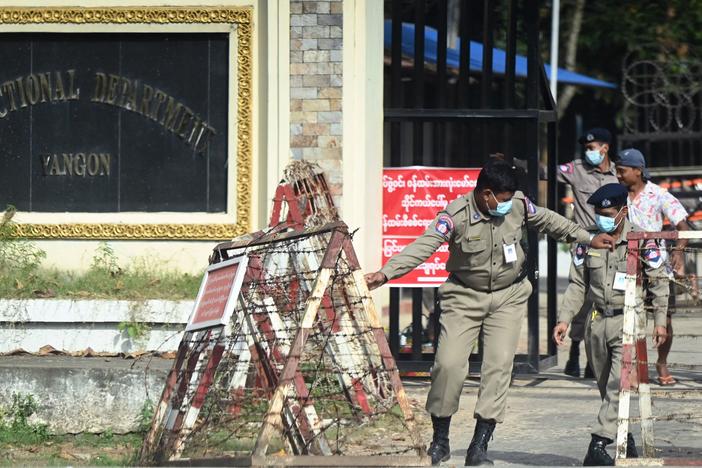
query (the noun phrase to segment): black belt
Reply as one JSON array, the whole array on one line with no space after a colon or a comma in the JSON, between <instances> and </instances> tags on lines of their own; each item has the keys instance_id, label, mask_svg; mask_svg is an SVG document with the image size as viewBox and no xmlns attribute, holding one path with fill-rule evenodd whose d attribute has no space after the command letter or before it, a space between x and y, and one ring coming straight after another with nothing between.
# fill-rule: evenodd
<instances>
[{"instance_id":1,"label":"black belt","mask_svg":"<svg viewBox=\"0 0 702 468\"><path fill-rule=\"evenodd\" d=\"M490 293L494 292L498 292L508 288L515 284L519 283L527 277L527 272L524 268L513 282L509 285L499 289L489 290L491 289L484 290L480 290L470 286L464 283L458 276L453 273L450 274L448 279L453 281L465 287L481 292Z\"/></svg>"},{"instance_id":2,"label":"black belt","mask_svg":"<svg viewBox=\"0 0 702 468\"><path fill-rule=\"evenodd\" d=\"M601 310L595 309L595 311L602 314L603 316L608 317L612 317L620 315L623 315L625 309L621 308L615 309L609 308L607 309Z\"/></svg>"}]
</instances>

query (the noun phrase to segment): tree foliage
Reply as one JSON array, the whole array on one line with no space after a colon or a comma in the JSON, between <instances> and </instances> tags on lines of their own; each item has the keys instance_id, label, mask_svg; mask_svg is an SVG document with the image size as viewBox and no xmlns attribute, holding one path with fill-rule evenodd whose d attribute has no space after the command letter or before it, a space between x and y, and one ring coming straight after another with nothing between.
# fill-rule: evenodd
<instances>
[{"instance_id":1,"label":"tree foliage","mask_svg":"<svg viewBox=\"0 0 702 468\"><path fill-rule=\"evenodd\" d=\"M576 66L575 71L606 80L620 85L622 79L623 63L628 53L645 46L650 53L657 48L664 49L678 58L702 58L702 0L616 0L598 1L588 0L585 5L585 12L578 38ZM560 41L564 44L571 29L570 23L577 0L562 0L562 5ZM551 4L542 9L542 31L550 31ZM608 101L620 97L620 92L602 94L602 98ZM544 47L548 47L548 35L544 35ZM561 46L561 57L566 52Z\"/></svg>"}]
</instances>

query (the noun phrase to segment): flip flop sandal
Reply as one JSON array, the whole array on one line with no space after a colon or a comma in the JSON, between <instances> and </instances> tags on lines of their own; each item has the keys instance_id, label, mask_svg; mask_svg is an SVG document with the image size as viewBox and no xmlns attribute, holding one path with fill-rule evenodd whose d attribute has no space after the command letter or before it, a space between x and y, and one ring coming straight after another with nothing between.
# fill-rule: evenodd
<instances>
[{"instance_id":1,"label":"flip flop sandal","mask_svg":"<svg viewBox=\"0 0 702 468\"><path fill-rule=\"evenodd\" d=\"M661 386L671 386L676 384L678 382L673 378L672 374L667 376L659 376L657 379L658 384Z\"/></svg>"}]
</instances>

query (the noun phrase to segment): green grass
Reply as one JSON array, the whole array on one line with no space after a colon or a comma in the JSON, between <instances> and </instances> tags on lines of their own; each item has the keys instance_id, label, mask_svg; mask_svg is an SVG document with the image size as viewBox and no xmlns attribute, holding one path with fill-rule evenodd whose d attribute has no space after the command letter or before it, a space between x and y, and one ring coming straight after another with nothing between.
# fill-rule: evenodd
<instances>
[{"instance_id":1,"label":"green grass","mask_svg":"<svg viewBox=\"0 0 702 468\"><path fill-rule=\"evenodd\" d=\"M135 466L144 434L135 434L113 435L107 438L99 434L80 434L74 435L50 436L44 441L34 444L8 444L0 443L0 466L15 466L19 465L34 466Z\"/></svg>"},{"instance_id":2,"label":"green grass","mask_svg":"<svg viewBox=\"0 0 702 468\"><path fill-rule=\"evenodd\" d=\"M122 446L137 447L141 445L144 433L114 434L110 432L100 434L96 434L86 433L73 435L55 436L52 438L58 442L70 443L76 447L99 448Z\"/></svg>"},{"instance_id":3,"label":"green grass","mask_svg":"<svg viewBox=\"0 0 702 468\"><path fill-rule=\"evenodd\" d=\"M0 218L0 297L21 299L40 298L105 299L139 300L152 299L165 299L178 300L195 298L201 281L201 274L191 274L168 270L157 260L135 259L128 265L122 265L109 242L101 242L94 253L89 269L83 272L65 271L55 268L48 268L42 265L46 255L33 241L16 237L13 218L15 211L14 207L8 206L5 212Z\"/></svg>"},{"instance_id":4,"label":"green grass","mask_svg":"<svg viewBox=\"0 0 702 468\"><path fill-rule=\"evenodd\" d=\"M138 300L153 299L165 299L178 300L195 298L201 281L201 275L184 273L164 269L158 262L138 258L125 266L119 264L117 256L108 242L101 242L95 252L89 269L83 272L67 271L41 266L46 254L32 242L11 237L11 225L0 222L0 297L20 299L41 298L104 299Z\"/></svg>"},{"instance_id":5,"label":"green grass","mask_svg":"<svg viewBox=\"0 0 702 468\"><path fill-rule=\"evenodd\" d=\"M144 436L144 432L119 435L114 434L110 431L100 434L56 435L49 434L46 424L32 422L31 417L38 410L38 404L32 395L14 393L9 404L0 406L0 465L5 466L25 465L42 466L88 465L93 466L122 466L134 464Z\"/></svg>"},{"instance_id":6,"label":"green grass","mask_svg":"<svg viewBox=\"0 0 702 468\"><path fill-rule=\"evenodd\" d=\"M128 270L113 274L109 272L92 269L83 273L70 272L40 268L30 271L17 270L9 271L0 268L0 297L21 299L40 298L103 299L137 300L152 299L168 299L172 300L195 299L201 280L199 275L168 272Z\"/></svg>"}]
</instances>

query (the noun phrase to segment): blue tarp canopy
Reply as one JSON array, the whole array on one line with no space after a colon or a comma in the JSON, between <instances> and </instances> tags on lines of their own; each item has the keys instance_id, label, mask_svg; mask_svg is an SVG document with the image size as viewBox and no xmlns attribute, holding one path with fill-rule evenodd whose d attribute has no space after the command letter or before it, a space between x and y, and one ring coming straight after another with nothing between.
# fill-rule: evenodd
<instances>
[{"instance_id":1,"label":"blue tarp canopy","mask_svg":"<svg viewBox=\"0 0 702 468\"><path fill-rule=\"evenodd\" d=\"M558 72L558 82L566 84L616 89L616 85L571 71L559 67ZM402 23L402 54L413 58L415 50L415 26L411 23ZM437 29L425 27L425 61L437 64ZM470 60L469 69L474 72L482 72L483 44L471 40L470 45ZM504 75L506 66L506 53L503 49L493 48L493 73ZM460 38L458 38L456 48L447 48L447 67L459 68ZM516 55L515 72L517 77L527 77L527 57L520 55ZM391 48L392 40L392 24L390 20L386 20L384 26L384 44L386 48ZM545 69L547 77L550 78L550 66L546 64Z\"/></svg>"}]
</instances>

